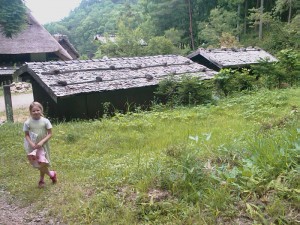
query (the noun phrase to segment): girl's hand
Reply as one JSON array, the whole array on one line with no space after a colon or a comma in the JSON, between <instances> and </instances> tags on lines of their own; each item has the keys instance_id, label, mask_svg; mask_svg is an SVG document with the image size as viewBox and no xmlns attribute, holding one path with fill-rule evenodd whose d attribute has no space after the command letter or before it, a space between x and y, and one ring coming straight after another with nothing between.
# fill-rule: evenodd
<instances>
[{"instance_id":1,"label":"girl's hand","mask_svg":"<svg viewBox=\"0 0 300 225\"><path fill-rule=\"evenodd\" d=\"M31 148L34 149L35 149L36 144L31 142L29 143Z\"/></svg>"},{"instance_id":2,"label":"girl's hand","mask_svg":"<svg viewBox=\"0 0 300 225\"><path fill-rule=\"evenodd\" d=\"M41 148L43 144L40 142L36 144L34 148L37 149Z\"/></svg>"}]
</instances>

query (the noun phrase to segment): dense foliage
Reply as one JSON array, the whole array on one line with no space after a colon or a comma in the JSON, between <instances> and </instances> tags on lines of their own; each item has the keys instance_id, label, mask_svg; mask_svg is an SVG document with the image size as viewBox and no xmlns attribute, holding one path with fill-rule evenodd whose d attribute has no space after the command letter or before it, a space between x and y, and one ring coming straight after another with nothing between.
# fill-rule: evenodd
<instances>
[{"instance_id":1,"label":"dense foliage","mask_svg":"<svg viewBox=\"0 0 300 225\"><path fill-rule=\"evenodd\" d=\"M11 37L19 32L25 27L26 23L26 9L24 5L22 0L0 0L0 23L1 33L7 37Z\"/></svg>"},{"instance_id":2,"label":"dense foliage","mask_svg":"<svg viewBox=\"0 0 300 225\"><path fill-rule=\"evenodd\" d=\"M300 35L299 31L300 19L299 12L300 2L296 0L267 0L261 1L251 0L129 0L82 0L80 5L65 18L59 22L44 25L52 34L59 33L67 35L83 57L126 56L144 55L173 53L178 54L184 54L199 47L218 47L223 46L227 47L245 45L257 45L273 53L286 48L292 48L299 49L299 43ZM19 32L26 25L25 8L22 0L0 0L0 23L2 33L9 37ZM118 37L113 41L94 41L94 36L98 34L103 36L114 35Z\"/></svg>"},{"instance_id":3,"label":"dense foliage","mask_svg":"<svg viewBox=\"0 0 300 225\"><path fill-rule=\"evenodd\" d=\"M44 26L52 33L59 33L66 34L84 57L125 56L132 56L174 53L179 54L184 54L198 47L222 47L257 45L273 53L286 48L292 48L299 49L300 34L299 29L299 1L293 0L265 0L263 6L259 5L261 1L251 0L133 0L126 1L121 0L82 0L80 6L71 12L69 16L59 22L51 23ZM96 34L104 36L116 35L116 39L112 41L93 41ZM146 45L141 44L142 40Z\"/></svg>"},{"instance_id":4,"label":"dense foliage","mask_svg":"<svg viewBox=\"0 0 300 225\"><path fill-rule=\"evenodd\" d=\"M178 105L194 105L206 103L214 101L214 98L226 97L236 93L247 91L255 91L261 89L276 89L300 86L300 56L299 52L291 49L281 50L277 55L278 62L271 63L267 60L263 60L258 64L253 64L250 68L232 69L223 69L219 71L212 80L201 80L187 76L180 80L175 80L172 76L164 80L159 83L156 93L157 101L164 103L171 106Z\"/></svg>"}]
</instances>

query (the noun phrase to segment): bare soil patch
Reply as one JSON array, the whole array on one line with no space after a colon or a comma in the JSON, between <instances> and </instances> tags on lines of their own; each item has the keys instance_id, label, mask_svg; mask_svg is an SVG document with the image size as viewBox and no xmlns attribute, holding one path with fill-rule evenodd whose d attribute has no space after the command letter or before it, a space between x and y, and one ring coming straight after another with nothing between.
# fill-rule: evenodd
<instances>
[{"instance_id":1,"label":"bare soil patch","mask_svg":"<svg viewBox=\"0 0 300 225\"><path fill-rule=\"evenodd\" d=\"M0 224L3 225L35 225L50 224L48 225L55 224L61 224L45 218L46 212L45 210L37 211L34 207L29 205L24 207L11 197L9 193L0 190Z\"/></svg>"}]
</instances>

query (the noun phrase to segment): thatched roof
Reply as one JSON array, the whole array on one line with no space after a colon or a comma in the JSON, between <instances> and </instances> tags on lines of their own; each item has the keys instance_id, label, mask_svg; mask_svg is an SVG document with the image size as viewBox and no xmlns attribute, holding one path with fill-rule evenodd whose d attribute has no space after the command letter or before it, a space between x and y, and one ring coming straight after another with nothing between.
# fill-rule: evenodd
<instances>
[{"instance_id":1,"label":"thatched roof","mask_svg":"<svg viewBox=\"0 0 300 225\"><path fill-rule=\"evenodd\" d=\"M62 60L68 60L73 59L68 53L43 26L39 24L37 20L32 16L30 12L28 12L28 23L27 27L23 31L16 35L11 38L8 38L1 34L0 35L0 54L16 54L39 53L54 53L59 56Z\"/></svg>"},{"instance_id":2,"label":"thatched roof","mask_svg":"<svg viewBox=\"0 0 300 225\"><path fill-rule=\"evenodd\" d=\"M128 58L117 58L93 60L87 60L59 62L45 62L27 63L16 72L16 75L25 76L29 74L34 80L38 82L53 99L55 101L59 98L84 93L111 91L119 89L126 89L157 85L162 80L171 76L178 79L187 74L198 77L201 79L211 79L217 73L205 67L193 62L187 58L181 56L171 55L163 56L136 57Z\"/></svg>"},{"instance_id":3,"label":"thatched roof","mask_svg":"<svg viewBox=\"0 0 300 225\"><path fill-rule=\"evenodd\" d=\"M68 38L67 35L58 34L54 34L53 36L58 42L69 54L73 59L76 59L80 57L78 56L80 56L78 52L75 48L71 43Z\"/></svg>"},{"instance_id":4,"label":"thatched roof","mask_svg":"<svg viewBox=\"0 0 300 225\"><path fill-rule=\"evenodd\" d=\"M261 59L269 60L269 62L274 62L278 60L273 56L267 52L259 48L249 47L247 48L233 48L211 49L206 49L200 48L194 52L188 55L187 57L194 61L197 57L201 57L207 60L212 63L219 68L230 68L247 66L247 65L259 63Z\"/></svg>"}]
</instances>

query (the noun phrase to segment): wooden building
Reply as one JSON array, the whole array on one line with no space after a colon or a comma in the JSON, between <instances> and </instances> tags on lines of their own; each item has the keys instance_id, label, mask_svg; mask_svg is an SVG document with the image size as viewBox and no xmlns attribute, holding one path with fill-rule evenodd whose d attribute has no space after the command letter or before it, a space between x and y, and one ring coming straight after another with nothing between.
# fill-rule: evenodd
<instances>
[{"instance_id":1,"label":"wooden building","mask_svg":"<svg viewBox=\"0 0 300 225\"><path fill-rule=\"evenodd\" d=\"M185 75L195 76L201 79L209 79L213 78L216 72L194 62L185 57L173 55L165 55L163 56L135 57L127 58L117 58L90 60L76 60L61 62L40 62L28 63L15 72L25 80L31 79L34 98L35 101L41 102L44 106L48 116L51 117L68 120L76 118L96 118L101 116L104 111L104 104L109 102L114 109L125 110L129 105L133 105L146 107L149 106L154 96L154 92L159 82L171 76L178 80Z\"/></svg>"},{"instance_id":2,"label":"wooden building","mask_svg":"<svg viewBox=\"0 0 300 225\"><path fill-rule=\"evenodd\" d=\"M53 36L56 40L69 54L72 58L73 59L77 59L81 56L80 55L73 45L71 43L66 35L58 34L54 34Z\"/></svg>"},{"instance_id":3,"label":"wooden building","mask_svg":"<svg viewBox=\"0 0 300 225\"><path fill-rule=\"evenodd\" d=\"M210 49L206 49L200 48L186 57L190 59L195 62L196 62L216 71L218 71L223 68L238 68L249 67L250 65L259 63L260 60L267 60L270 62L276 62L277 60L276 58L267 52L259 48L247 47L249 48L232 48Z\"/></svg>"},{"instance_id":4,"label":"wooden building","mask_svg":"<svg viewBox=\"0 0 300 225\"><path fill-rule=\"evenodd\" d=\"M117 41L117 36L115 35L102 35L98 34L94 36L94 41L97 41L101 43L101 44L105 44L109 42L116 43ZM144 39L140 39L138 42L138 44L142 46L146 46L148 45L146 41Z\"/></svg>"}]
</instances>

